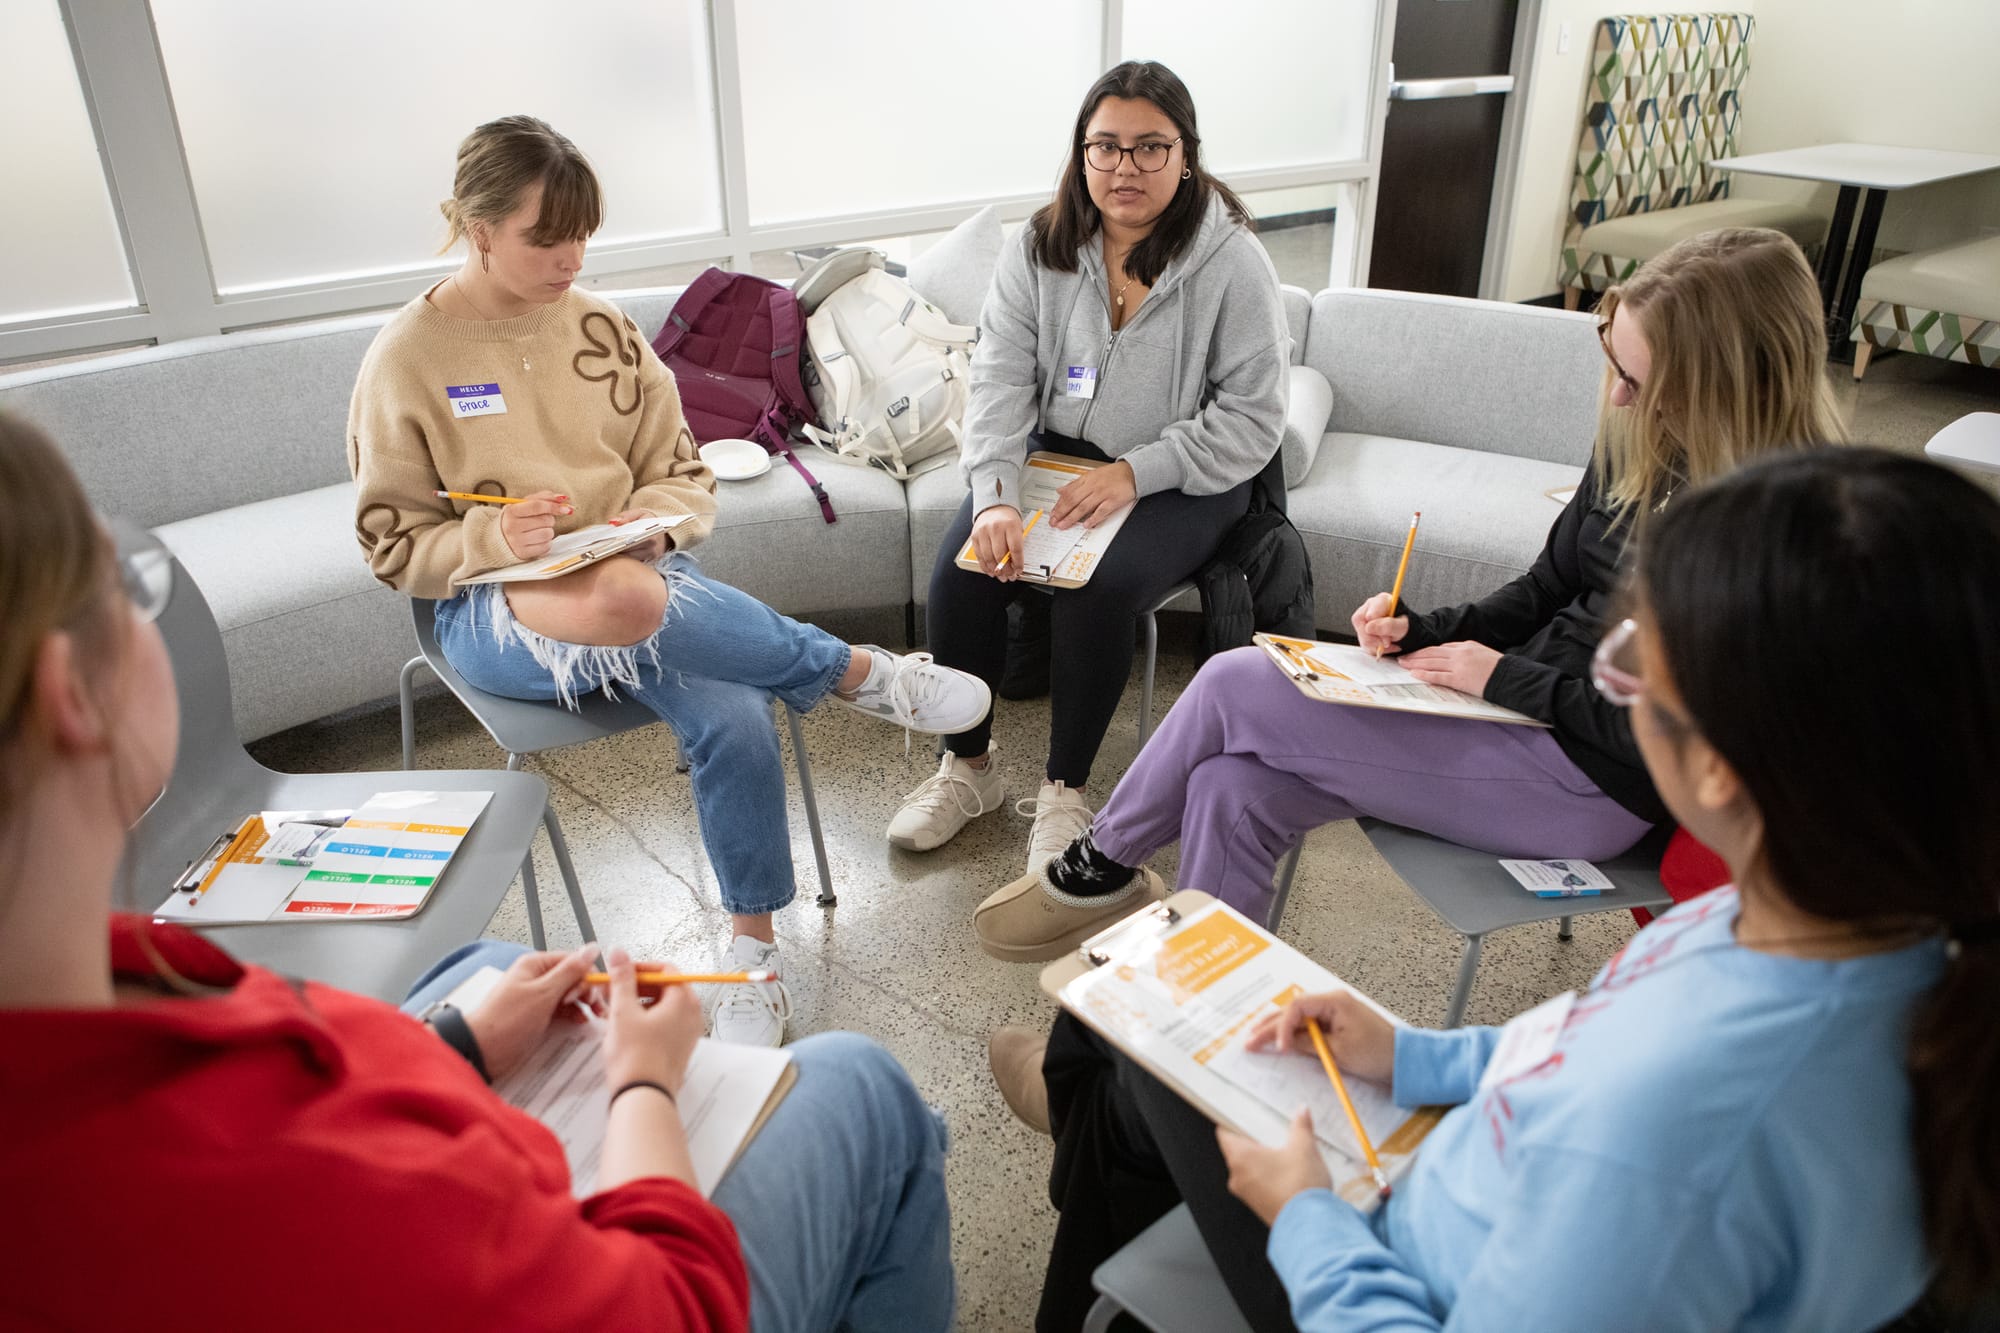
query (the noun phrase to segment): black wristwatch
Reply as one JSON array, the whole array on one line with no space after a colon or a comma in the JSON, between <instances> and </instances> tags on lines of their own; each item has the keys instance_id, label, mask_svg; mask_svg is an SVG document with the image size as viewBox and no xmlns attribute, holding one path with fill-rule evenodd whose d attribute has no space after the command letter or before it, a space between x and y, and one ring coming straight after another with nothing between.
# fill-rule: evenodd
<instances>
[{"instance_id":1,"label":"black wristwatch","mask_svg":"<svg viewBox=\"0 0 2000 1333\"><path fill-rule=\"evenodd\" d=\"M422 1020L432 1028L443 1041L464 1058L488 1084L492 1081L477 1040L464 1015L458 1008L447 1001L440 1000L423 1012Z\"/></svg>"}]
</instances>

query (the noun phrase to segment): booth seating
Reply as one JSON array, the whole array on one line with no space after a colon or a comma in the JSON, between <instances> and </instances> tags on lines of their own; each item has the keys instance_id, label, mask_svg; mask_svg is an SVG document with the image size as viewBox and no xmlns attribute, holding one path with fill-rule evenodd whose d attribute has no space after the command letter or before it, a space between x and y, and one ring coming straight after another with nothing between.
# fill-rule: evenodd
<instances>
[{"instance_id":1,"label":"booth seating","mask_svg":"<svg viewBox=\"0 0 2000 1333\"><path fill-rule=\"evenodd\" d=\"M1730 176L1709 166L1711 160L1733 155L1742 108L1740 94L1755 20L1745 13L1612 15L1598 25L1577 148L1569 211L1562 241L1559 277L1566 308L1577 309L1585 292L1600 293L1631 276L1640 264L1684 238L1724 227L1764 227L1784 231L1812 254L1825 238L1826 218L1799 205L1730 198Z\"/></svg>"}]
</instances>

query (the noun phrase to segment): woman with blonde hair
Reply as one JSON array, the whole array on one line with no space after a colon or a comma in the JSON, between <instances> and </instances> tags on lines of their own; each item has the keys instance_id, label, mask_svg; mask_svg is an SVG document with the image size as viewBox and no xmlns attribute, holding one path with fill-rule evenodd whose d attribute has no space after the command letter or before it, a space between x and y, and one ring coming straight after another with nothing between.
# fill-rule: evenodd
<instances>
[{"instance_id":1,"label":"woman with blonde hair","mask_svg":"<svg viewBox=\"0 0 2000 1333\"><path fill-rule=\"evenodd\" d=\"M437 636L445 657L475 687L507 697L567 702L600 687L638 698L675 731L689 760L701 833L733 931L721 971L780 970L771 916L795 895L781 755L771 714L774 698L803 713L827 698L906 728L949 734L985 715L991 696L983 682L929 660L846 643L702 574L686 550L710 533L716 510L713 479L684 420L673 376L618 307L573 285L604 209L598 179L576 145L536 118L514 115L477 127L459 147L453 195L443 206L452 244L467 243L464 264L387 322L364 358L350 408L348 458L357 483L357 535L376 578L412 596L437 600ZM591 524L627 522L651 514L685 521L627 554L548 581L468 585L467 579L543 555L557 536ZM741 1044L779 1045L792 1004L782 982L721 987L712 997L712 1036ZM520 503L473 502L448 493L508 497Z\"/></svg>"},{"instance_id":2,"label":"woman with blonde hair","mask_svg":"<svg viewBox=\"0 0 2000 1333\"><path fill-rule=\"evenodd\" d=\"M944 1333L954 1306L942 1123L886 1051L853 1033L818 1033L791 1048L797 1082L707 1199L698 1187L677 1099L700 1031L700 1005L680 986L643 1006L630 956L610 950L603 1071L612 1090L592 1192L579 1199L557 1137L484 1085L519 1067L592 968L594 949L543 954L482 940L436 968L405 1010L239 961L191 930L111 911L127 831L173 773L179 727L176 686L157 619L175 594L173 560L146 532L101 528L72 472L43 433L0 413L0 994L0 1249L9 1256L0 1327L249 1329L472 1328L817 1333L841 1327ZM412 1015L485 963L507 968L483 1006L433 1029Z\"/></svg>"},{"instance_id":3,"label":"woman with blonde hair","mask_svg":"<svg viewBox=\"0 0 2000 1333\"><path fill-rule=\"evenodd\" d=\"M1270 900L1275 864L1289 846L1317 825L1369 815L1507 857L1612 857L1668 817L1640 759L1627 716L1590 687L1589 664L1614 589L1648 522L1679 493L1773 449L1843 437L1824 375L1826 345L1816 281L1797 245L1777 231L1732 228L1675 244L1603 299L1599 330L1607 362L1603 414L1593 460L1530 571L1477 603L1393 616L1388 593L1371 596L1351 617L1360 645L1400 657L1419 679L1482 697L1550 725L1540 728L1328 705L1306 698L1253 647L1212 658L1177 702L1089 829L1039 874L1023 877L988 898L975 913L975 931L989 954L1018 961L1052 958L1073 944L1082 926L1103 922L1107 900L1139 905L1160 887L1143 862L1162 846L1181 841L1180 878L1261 919ZM995 1063L1020 1075L1040 1046L1033 1036L1004 1029Z\"/></svg>"}]
</instances>

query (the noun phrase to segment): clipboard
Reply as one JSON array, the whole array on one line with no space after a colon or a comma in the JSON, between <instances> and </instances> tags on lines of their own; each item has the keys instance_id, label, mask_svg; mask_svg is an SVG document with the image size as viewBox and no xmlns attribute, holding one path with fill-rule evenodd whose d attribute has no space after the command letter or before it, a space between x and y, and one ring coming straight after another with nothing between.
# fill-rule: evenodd
<instances>
[{"instance_id":1,"label":"clipboard","mask_svg":"<svg viewBox=\"0 0 2000 1333\"><path fill-rule=\"evenodd\" d=\"M1092 529L1085 530L1082 537L1057 566L1023 569L1020 581L1055 588L1074 589L1084 586L1134 506L1130 504ZM1022 498L1026 514L1049 508L1058 489L1069 481L1108 464L1101 461L1043 451L1028 453L1023 470ZM982 572L969 540L955 560L957 567L972 572Z\"/></svg>"},{"instance_id":2,"label":"clipboard","mask_svg":"<svg viewBox=\"0 0 2000 1333\"><path fill-rule=\"evenodd\" d=\"M1378 660L1357 646L1294 638L1258 632L1252 640L1306 697L1325 703L1544 728L1550 724L1452 688L1424 683L1408 672L1392 656Z\"/></svg>"},{"instance_id":3,"label":"clipboard","mask_svg":"<svg viewBox=\"0 0 2000 1333\"><path fill-rule=\"evenodd\" d=\"M1043 991L1213 1121L1272 1146L1283 1142L1299 1104L1311 1106L1316 1137L1339 1196L1366 1212L1379 1205L1378 1193L1324 1072L1312 1054L1249 1053L1240 1048L1250 1026L1283 999L1343 987L1346 983L1223 903L1198 890L1181 890L1093 936L1071 953L1047 965L1039 976ZM1349 1085L1391 1182L1406 1174L1423 1140L1446 1114L1441 1106L1408 1111L1392 1106L1385 1088L1350 1077Z\"/></svg>"}]
</instances>

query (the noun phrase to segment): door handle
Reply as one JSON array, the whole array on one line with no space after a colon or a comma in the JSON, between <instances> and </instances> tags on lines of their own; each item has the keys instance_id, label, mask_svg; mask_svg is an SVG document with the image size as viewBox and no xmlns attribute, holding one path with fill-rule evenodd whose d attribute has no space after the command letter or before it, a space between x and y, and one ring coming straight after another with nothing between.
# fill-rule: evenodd
<instances>
[{"instance_id":1,"label":"door handle","mask_svg":"<svg viewBox=\"0 0 2000 1333\"><path fill-rule=\"evenodd\" d=\"M1435 100L1473 96L1512 93L1516 80L1510 75L1487 75L1470 77L1399 81L1391 81L1388 97L1392 100Z\"/></svg>"}]
</instances>

